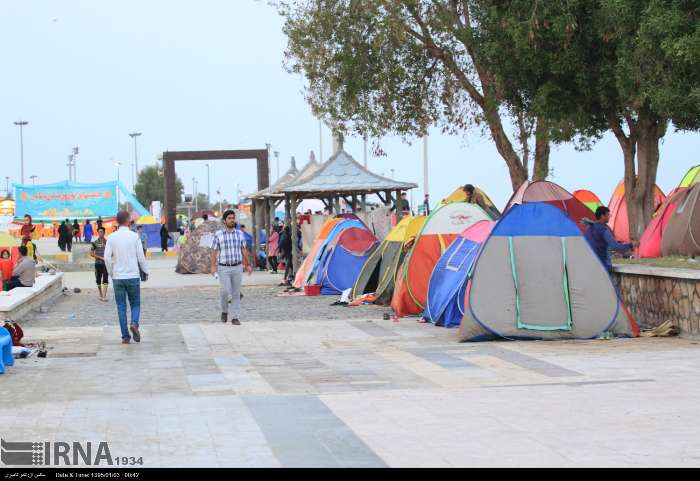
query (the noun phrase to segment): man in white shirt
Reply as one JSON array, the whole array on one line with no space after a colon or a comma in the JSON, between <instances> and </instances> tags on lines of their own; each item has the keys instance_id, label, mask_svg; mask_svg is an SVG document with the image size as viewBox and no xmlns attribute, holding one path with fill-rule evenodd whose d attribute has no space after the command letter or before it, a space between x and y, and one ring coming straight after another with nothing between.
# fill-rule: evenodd
<instances>
[{"instance_id":1,"label":"man in white shirt","mask_svg":"<svg viewBox=\"0 0 700 481\"><path fill-rule=\"evenodd\" d=\"M140 342L139 322L140 316L140 293L141 271L147 279L148 273L148 268L139 236L128 228L130 213L122 211L117 216L118 230L108 237L104 255L104 260L109 276L113 279L113 283L123 344L128 344L131 338L127 324L127 297L131 308L131 323L130 330L135 342Z\"/></svg>"}]
</instances>

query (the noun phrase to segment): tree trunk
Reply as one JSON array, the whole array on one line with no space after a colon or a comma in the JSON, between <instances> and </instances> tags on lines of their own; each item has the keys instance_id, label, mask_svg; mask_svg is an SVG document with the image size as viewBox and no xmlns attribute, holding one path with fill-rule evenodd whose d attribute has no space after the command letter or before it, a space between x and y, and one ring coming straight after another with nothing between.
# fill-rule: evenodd
<instances>
[{"instance_id":1,"label":"tree trunk","mask_svg":"<svg viewBox=\"0 0 700 481\"><path fill-rule=\"evenodd\" d=\"M630 234L632 239L638 240L654 214L655 208L656 181L659 159L659 142L666 129L661 127L659 119L640 117L637 127L636 135L637 139L637 182L631 197L639 216L633 224L630 216ZM631 200L628 199L628 207Z\"/></svg>"},{"instance_id":2,"label":"tree trunk","mask_svg":"<svg viewBox=\"0 0 700 481\"><path fill-rule=\"evenodd\" d=\"M505 161L508 168L513 190L515 192L524 182L528 180L528 173L521 160L514 148L504 129L497 107L492 105L488 101L484 109L486 115L487 123L498 152Z\"/></svg>"},{"instance_id":3,"label":"tree trunk","mask_svg":"<svg viewBox=\"0 0 700 481\"><path fill-rule=\"evenodd\" d=\"M535 154L534 167L532 179L535 181L544 180L548 177L549 173L550 144L549 139L549 133L547 123L542 118L538 117L535 133Z\"/></svg>"}]
</instances>

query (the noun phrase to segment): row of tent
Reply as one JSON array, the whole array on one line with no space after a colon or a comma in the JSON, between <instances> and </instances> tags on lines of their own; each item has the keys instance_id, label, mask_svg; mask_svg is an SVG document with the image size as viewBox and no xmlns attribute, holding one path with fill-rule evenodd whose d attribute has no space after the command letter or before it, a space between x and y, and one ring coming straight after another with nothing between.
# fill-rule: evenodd
<instances>
[{"instance_id":1,"label":"row of tent","mask_svg":"<svg viewBox=\"0 0 700 481\"><path fill-rule=\"evenodd\" d=\"M299 269L295 283L297 287L318 283L322 294L338 294L350 288L352 298L370 297L375 304L390 304L398 316L420 315L439 326L459 327L460 340L594 338L607 331L634 337L638 332L635 323L621 302L609 275L584 238L585 218L592 218L592 211L567 191L551 182L541 181L526 184L513 195L502 217L497 210L466 202L464 198L447 199L427 217L404 218L381 243L360 221L349 216L329 220L321 231L310 254Z\"/></svg>"}]
</instances>

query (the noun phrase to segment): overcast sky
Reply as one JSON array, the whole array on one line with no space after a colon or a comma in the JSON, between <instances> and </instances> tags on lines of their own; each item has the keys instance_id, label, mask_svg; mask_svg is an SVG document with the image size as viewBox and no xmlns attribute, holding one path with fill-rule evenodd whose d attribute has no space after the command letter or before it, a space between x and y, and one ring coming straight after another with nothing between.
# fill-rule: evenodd
<instances>
[{"instance_id":1,"label":"overcast sky","mask_svg":"<svg viewBox=\"0 0 700 481\"><path fill-rule=\"evenodd\" d=\"M37 174L39 184L67 180L66 159L73 145L80 146L77 170L78 182L94 182L116 179L115 161L121 161L120 179L131 187L130 170L134 155L130 131L143 132L139 140L139 165L152 164L163 150L236 149L263 148L268 141L280 154L280 170L284 173L294 155L300 168L313 150L319 155L319 126L302 97L303 79L285 72L282 63L286 40L281 30L282 21L270 6L254 0L102 0L7 0L0 3L0 31L2 80L0 92L0 161L2 177L9 176L11 182L20 182L19 133L13 121L25 119L30 123L25 129L25 181ZM500 207L506 202L512 190L505 165L490 141L474 133L455 138L433 132L429 143L430 189L434 202L467 181L483 187ZM590 152L580 153L568 146L552 149L553 180L572 190L589 187L606 202L623 173L621 151L610 135ZM396 139L381 139L387 157L369 159L370 169L398 179L420 183L421 189L413 195L417 203L422 195L422 143L407 145ZM700 134L669 133L662 146L659 185L668 193L692 164L700 162L697 154ZM245 193L256 189L255 161L214 161L211 182L212 199L218 189L231 200L237 183ZM194 176L199 180L199 192L207 192L207 172L204 161L177 164L177 171L190 193ZM362 141L348 138L345 149L362 163ZM330 133L324 130L324 158L332 151ZM276 166L272 161L272 178L276 178Z\"/></svg>"}]
</instances>

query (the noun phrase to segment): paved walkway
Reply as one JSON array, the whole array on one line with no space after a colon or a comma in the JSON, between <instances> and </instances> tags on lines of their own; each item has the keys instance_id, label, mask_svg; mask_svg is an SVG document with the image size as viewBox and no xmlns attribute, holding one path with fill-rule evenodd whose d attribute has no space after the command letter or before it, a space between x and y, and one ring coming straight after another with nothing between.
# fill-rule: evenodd
<instances>
[{"instance_id":1,"label":"paved walkway","mask_svg":"<svg viewBox=\"0 0 700 481\"><path fill-rule=\"evenodd\" d=\"M143 342L121 346L113 302L100 304L93 289L63 296L48 312L34 314L23 323L28 339L44 339L51 349L48 358L21 360L0 379L0 424L3 438L12 441L108 441L113 455L142 457L147 466L642 466L700 466L700 426L697 401L700 397L700 352L697 342L675 339L648 339L577 342L541 342L458 344L454 332L406 319L396 322L382 320L385 308L329 306L334 298L277 297L276 277L263 273L247 279L241 327L218 323L217 291L204 276L176 276L163 271L165 288L144 289Z\"/></svg>"}]
</instances>

